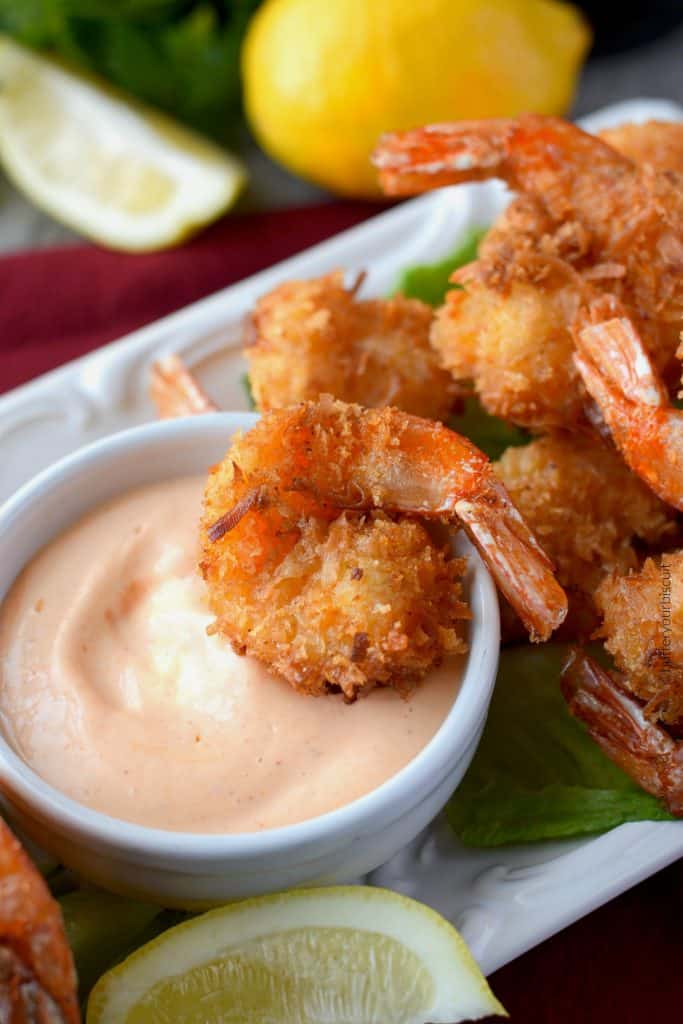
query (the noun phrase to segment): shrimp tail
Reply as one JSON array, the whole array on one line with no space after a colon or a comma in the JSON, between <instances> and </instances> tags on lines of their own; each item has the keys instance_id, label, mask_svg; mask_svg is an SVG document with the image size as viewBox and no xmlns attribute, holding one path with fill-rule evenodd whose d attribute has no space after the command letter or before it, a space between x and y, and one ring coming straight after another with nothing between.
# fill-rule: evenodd
<instances>
[{"instance_id":1,"label":"shrimp tail","mask_svg":"<svg viewBox=\"0 0 683 1024\"><path fill-rule=\"evenodd\" d=\"M622 395L630 401L655 407L665 405L668 398L655 372L646 349L631 320L625 316L614 316L600 322L584 326L579 332L577 343L581 354L602 369L603 374Z\"/></svg>"},{"instance_id":2,"label":"shrimp tail","mask_svg":"<svg viewBox=\"0 0 683 1024\"><path fill-rule=\"evenodd\" d=\"M584 327L574 332L577 348L574 360L587 390L599 408L614 441L629 466L662 500L683 511L683 414L669 406L666 394L656 375L642 340L631 321L623 316Z\"/></svg>"},{"instance_id":3,"label":"shrimp tail","mask_svg":"<svg viewBox=\"0 0 683 1024\"><path fill-rule=\"evenodd\" d=\"M672 814L683 817L683 749L665 729L648 719L642 706L617 681L582 650L573 649L562 671L561 689L572 715L584 723L593 739L609 758L618 765L645 790L665 802Z\"/></svg>"},{"instance_id":4,"label":"shrimp tail","mask_svg":"<svg viewBox=\"0 0 683 1024\"><path fill-rule=\"evenodd\" d=\"M173 418L217 411L217 407L203 390L194 376L177 355L171 354L153 364L150 379L150 396L160 418Z\"/></svg>"},{"instance_id":5,"label":"shrimp tail","mask_svg":"<svg viewBox=\"0 0 683 1024\"><path fill-rule=\"evenodd\" d=\"M566 594L553 575L553 565L513 504L503 484L491 478L487 483L485 493L477 496L477 500L459 500L455 506L456 515L483 558L503 595L515 609L534 642L547 640L551 634L565 619L568 607Z\"/></svg>"},{"instance_id":6,"label":"shrimp tail","mask_svg":"<svg viewBox=\"0 0 683 1024\"><path fill-rule=\"evenodd\" d=\"M583 171L596 182L613 182L615 177L634 169L633 163L602 140L557 117L529 114L517 118L439 123L403 132L389 133L381 137L372 158L379 172L380 184L388 194L411 195L446 185L495 179L503 180L516 191L537 196L562 219L574 205L569 200L571 195L578 196L573 187L579 171Z\"/></svg>"},{"instance_id":7,"label":"shrimp tail","mask_svg":"<svg viewBox=\"0 0 683 1024\"><path fill-rule=\"evenodd\" d=\"M507 176L508 141L513 131L513 122L506 119L474 121L435 124L405 132L387 133L381 137L372 158L379 171L380 184L386 193L396 195L412 195L443 186Z\"/></svg>"}]
</instances>

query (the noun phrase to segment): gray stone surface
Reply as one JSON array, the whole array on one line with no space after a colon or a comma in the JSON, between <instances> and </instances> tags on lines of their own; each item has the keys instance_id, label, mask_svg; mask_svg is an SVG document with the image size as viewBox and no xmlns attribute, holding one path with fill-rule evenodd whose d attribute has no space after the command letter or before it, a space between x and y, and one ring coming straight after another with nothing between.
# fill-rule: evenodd
<instances>
[{"instance_id":1,"label":"gray stone surface","mask_svg":"<svg viewBox=\"0 0 683 1024\"><path fill-rule=\"evenodd\" d=\"M683 25L677 30L638 50L592 60L583 71L573 111L578 116L617 101L640 97L671 99L683 103ZM271 162L246 136L241 145L241 154L251 170L249 190L241 202L241 209L264 209L306 204L323 201L326 193L293 177ZM78 237L31 206L8 183L0 178L0 252L69 242Z\"/></svg>"},{"instance_id":2,"label":"gray stone surface","mask_svg":"<svg viewBox=\"0 0 683 1024\"><path fill-rule=\"evenodd\" d=\"M583 72L574 107L574 112L578 117L610 103L635 98L663 98L683 103L683 24L677 30L639 49L591 60Z\"/></svg>"}]
</instances>

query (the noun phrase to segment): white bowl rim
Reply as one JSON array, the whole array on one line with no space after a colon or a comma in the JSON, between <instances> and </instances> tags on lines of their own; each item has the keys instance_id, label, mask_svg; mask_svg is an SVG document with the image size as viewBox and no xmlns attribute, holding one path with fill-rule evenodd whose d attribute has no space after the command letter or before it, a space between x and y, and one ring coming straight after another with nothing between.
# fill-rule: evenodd
<instances>
[{"instance_id":1,"label":"white bowl rim","mask_svg":"<svg viewBox=\"0 0 683 1024\"><path fill-rule=\"evenodd\" d=\"M462 545L467 554L471 573L470 602L480 613L472 620L460 688L448 715L427 745L406 765L377 788L338 809L292 824L256 832L218 833L171 831L130 822L90 808L56 789L25 762L0 732L0 774L11 780L10 804L14 796L65 831L76 831L94 841L114 846L138 857L160 856L192 869L192 862L226 860L253 856L262 857L323 840L341 832L353 840L358 830L393 803L397 819L412 806L411 793L422 796L441 781L440 770L452 759L454 750L466 750L488 709L495 681L500 647L500 616L496 589L489 572L474 547L463 537ZM21 510L70 479L82 479L95 462L128 451L131 455L157 439L199 438L224 427L227 441L235 431L249 429L259 418L257 413L222 412L152 422L121 431L80 448L54 463L24 484L0 508L0 545Z\"/></svg>"}]
</instances>

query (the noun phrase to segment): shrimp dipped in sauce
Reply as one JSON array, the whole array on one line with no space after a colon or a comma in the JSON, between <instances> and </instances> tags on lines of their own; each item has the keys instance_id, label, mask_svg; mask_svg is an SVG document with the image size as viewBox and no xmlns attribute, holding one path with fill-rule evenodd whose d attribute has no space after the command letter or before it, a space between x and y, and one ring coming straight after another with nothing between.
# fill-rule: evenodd
<instances>
[{"instance_id":1,"label":"shrimp dipped in sauce","mask_svg":"<svg viewBox=\"0 0 683 1024\"><path fill-rule=\"evenodd\" d=\"M651 163L640 166L603 141L558 118L529 115L518 118L436 125L383 137L374 153L383 186L391 194L406 195L457 182L501 179L518 193L484 239L477 262L458 270L452 280L462 287L450 292L434 323L431 340L459 384L472 380L484 407L493 414L529 427L575 429L586 425L583 388L572 358L574 343L571 330L589 299L597 292L612 295L635 321L659 371L666 374L671 368L683 316L683 192L681 176L670 170L659 170Z\"/></svg>"},{"instance_id":2,"label":"shrimp dipped in sauce","mask_svg":"<svg viewBox=\"0 0 683 1024\"><path fill-rule=\"evenodd\" d=\"M463 526L534 640L546 639L566 615L566 596L553 576L551 564L520 516L486 458L473 444L441 425L392 408L369 410L324 396L320 400L265 414L259 423L236 442L208 479L202 530L203 559L201 565L216 621L214 627L238 652L252 654L266 662L298 688L316 695L338 687L349 701L373 685L410 686L452 646L457 619L464 616L455 582L463 566L452 567L445 547L430 540L430 524Z\"/></svg>"},{"instance_id":3,"label":"shrimp dipped in sauce","mask_svg":"<svg viewBox=\"0 0 683 1024\"><path fill-rule=\"evenodd\" d=\"M50 894L45 882L7 826L0 819L0 1019L7 1024L76 1024L79 1020L75 968L66 937L59 907Z\"/></svg>"}]
</instances>

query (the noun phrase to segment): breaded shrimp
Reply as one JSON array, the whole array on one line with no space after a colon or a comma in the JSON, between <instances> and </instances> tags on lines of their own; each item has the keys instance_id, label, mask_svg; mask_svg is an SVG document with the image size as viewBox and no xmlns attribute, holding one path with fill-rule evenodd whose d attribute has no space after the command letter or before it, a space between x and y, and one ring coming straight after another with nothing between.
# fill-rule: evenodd
<instances>
[{"instance_id":1,"label":"breaded shrimp","mask_svg":"<svg viewBox=\"0 0 683 1024\"><path fill-rule=\"evenodd\" d=\"M405 516L464 526L501 588L535 639L545 639L566 615L566 600L546 558L493 473L489 461L474 445L441 425L394 409L368 410L323 396L319 401L269 413L235 444L208 479L202 529L203 569L216 628L238 651L255 654L306 692L324 693L329 684L340 687L348 699L378 682L403 686L403 654L377 677L376 664L384 664L391 644L394 601L399 603L399 635L424 630L437 642L437 657L450 642L459 610L443 600L446 564L435 549L419 569L419 547L428 543L424 527L403 521ZM417 590L407 594L412 608L406 620L397 583L412 573L428 587L417 601ZM368 633L367 657L360 657L353 637L357 631ZM338 621L335 600L345 607L357 602L347 625ZM351 571L358 565L363 571L349 584L339 580L339 565ZM408 559L396 569L392 564L391 543ZM334 601L323 601L323 588L342 586ZM376 572L358 560L362 549L376 562ZM383 533L379 548L376 537L362 537L366 530ZM400 645L413 664L414 653L402 639ZM366 513L380 510L399 522ZM340 510L357 513L339 523ZM420 604L428 610L427 620L421 621ZM296 653L296 664L288 668L291 651ZM348 551L338 551L341 540Z\"/></svg>"},{"instance_id":2,"label":"breaded shrimp","mask_svg":"<svg viewBox=\"0 0 683 1024\"><path fill-rule=\"evenodd\" d=\"M599 633L605 641L605 647L613 656L617 667L628 679L629 690L646 703L645 716L671 724L683 724L683 550L661 555L656 560L648 558L639 572L629 574L611 573L596 591L595 600L604 620Z\"/></svg>"},{"instance_id":3,"label":"breaded shrimp","mask_svg":"<svg viewBox=\"0 0 683 1024\"><path fill-rule=\"evenodd\" d=\"M615 572L603 581L594 597L604 620L600 631L620 673L607 673L579 651L564 675L563 690L571 712L583 721L598 744L644 788L662 798L673 813L683 817L683 629L683 550L661 555L658 560L648 559L639 572L625 576ZM621 318L588 327L578 333L579 349L575 359L618 444L631 465L656 492L680 509L683 492L683 463L680 440L681 421L677 411L666 406L663 390L631 321Z\"/></svg>"},{"instance_id":4,"label":"breaded shrimp","mask_svg":"<svg viewBox=\"0 0 683 1024\"><path fill-rule=\"evenodd\" d=\"M639 561L634 544L636 539L650 545L661 542L674 533L673 513L628 469L615 451L590 436L558 434L540 438L524 446L508 449L496 465L496 471L525 520L556 567L558 580L567 591L570 603L568 622L574 635L585 635L599 623L592 596L607 572L623 573L638 567Z\"/></svg>"},{"instance_id":5,"label":"breaded shrimp","mask_svg":"<svg viewBox=\"0 0 683 1024\"><path fill-rule=\"evenodd\" d=\"M663 800L672 814L683 818L683 743L662 725L646 716L641 702L630 694L628 679L614 672L608 672L581 650L573 652L562 673L562 691L571 713L585 724L590 734L601 749L645 790Z\"/></svg>"},{"instance_id":6,"label":"breaded shrimp","mask_svg":"<svg viewBox=\"0 0 683 1024\"><path fill-rule=\"evenodd\" d=\"M600 131L599 136L612 147L633 161L638 164L651 164L658 170L671 170L683 173L683 125L679 122L649 121L641 124L628 123Z\"/></svg>"},{"instance_id":7,"label":"breaded shrimp","mask_svg":"<svg viewBox=\"0 0 683 1024\"><path fill-rule=\"evenodd\" d=\"M504 214L502 234L496 229L487 236L485 258L504 257L504 250L524 238L511 238L512 233L538 241L539 225L554 229L552 238L542 239L543 251L573 261L581 257L621 259L627 271L638 266L650 280L647 263L649 252L630 251L638 238L651 241L647 248L663 273L667 267L669 254L658 245L680 226L682 202L678 177L669 173L657 174L639 167L601 140L558 118L527 114L520 118L433 125L407 132L385 135L373 155L383 187L389 194L406 195L460 182L501 178L524 198L511 213ZM659 281L647 280L656 291L661 285Z\"/></svg>"},{"instance_id":8,"label":"breaded shrimp","mask_svg":"<svg viewBox=\"0 0 683 1024\"><path fill-rule=\"evenodd\" d=\"M7 826L0 819L0 1020L5 1024L77 1024L79 1017L74 964L65 934L60 909L51 896L45 882Z\"/></svg>"},{"instance_id":9,"label":"breaded shrimp","mask_svg":"<svg viewBox=\"0 0 683 1024\"><path fill-rule=\"evenodd\" d=\"M426 418L441 419L449 413L456 395L452 376L439 365L438 357L428 341L433 309L424 303L398 295L390 299L358 299L356 292L361 280L349 288L345 287L343 272L337 271L311 281L289 281L259 299L248 322L245 349L252 391L259 410L281 408L328 393L344 401L357 402L368 407L393 406Z\"/></svg>"},{"instance_id":10,"label":"breaded shrimp","mask_svg":"<svg viewBox=\"0 0 683 1024\"><path fill-rule=\"evenodd\" d=\"M258 514L278 536L272 549L267 538L253 536L248 515L241 531L239 526L220 543L206 545L202 567L208 583L212 610L218 615L216 629L230 641L237 652L256 656L300 691L313 696L341 690L347 702L376 686L391 686L406 696L444 656L466 651L462 628L470 613L460 591L465 562L451 557L447 545L436 543L421 523L404 519L394 520L382 512L343 512L331 522L324 516L284 515L281 508L260 509ZM234 486L229 466L211 480L207 503L207 521L216 521L215 496ZM249 544L251 560L245 566L239 553ZM231 456L239 461L239 442Z\"/></svg>"},{"instance_id":11,"label":"breaded shrimp","mask_svg":"<svg viewBox=\"0 0 683 1024\"><path fill-rule=\"evenodd\" d=\"M384 137L374 155L385 190L395 194L410 194L453 182L501 178L519 193L486 236L476 263L457 272L454 278L466 291L451 291L435 322L431 340L460 385L471 378L487 410L529 427L584 427L583 390L571 359L573 326L578 312L597 294L612 295L636 323L659 370L665 373L674 356L683 312L683 193L680 176L671 171L657 172L652 165L640 167L601 140L559 119L530 115L515 119L438 125Z\"/></svg>"},{"instance_id":12,"label":"breaded shrimp","mask_svg":"<svg viewBox=\"0 0 683 1024\"><path fill-rule=\"evenodd\" d=\"M580 386L580 377L572 361L574 345L570 326L578 313L579 301L575 287L563 277L547 274L542 283L525 280L512 282L503 294L483 281L478 262L454 274L454 281L462 287L448 291L444 304L436 313L431 334L432 343L460 387L472 380L482 405L492 414L525 427L549 429L583 425L585 397Z\"/></svg>"}]
</instances>

